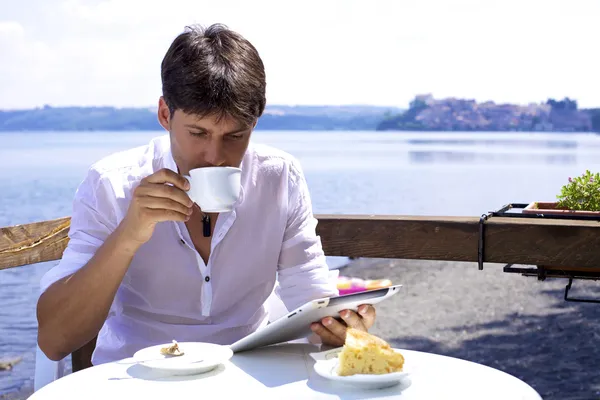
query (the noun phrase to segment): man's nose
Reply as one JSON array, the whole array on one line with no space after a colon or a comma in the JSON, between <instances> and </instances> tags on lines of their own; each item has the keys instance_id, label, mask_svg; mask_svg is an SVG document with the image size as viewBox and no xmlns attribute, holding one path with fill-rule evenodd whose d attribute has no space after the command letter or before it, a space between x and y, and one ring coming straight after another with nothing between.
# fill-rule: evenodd
<instances>
[{"instance_id":1,"label":"man's nose","mask_svg":"<svg viewBox=\"0 0 600 400\"><path fill-rule=\"evenodd\" d=\"M210 166L223 166L226 162L226 157L222 142L221 140L211 140L205 153L205 162Z\"/></svg>"}]
</instances>

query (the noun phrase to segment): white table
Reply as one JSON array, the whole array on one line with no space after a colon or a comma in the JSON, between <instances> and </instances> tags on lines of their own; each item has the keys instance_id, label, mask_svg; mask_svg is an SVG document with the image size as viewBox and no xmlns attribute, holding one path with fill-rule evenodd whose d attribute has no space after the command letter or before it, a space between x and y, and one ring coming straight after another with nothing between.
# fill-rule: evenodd
<instances>
[{"instance_id":1,"label":"white table","mask_svg":"<svg viewBox=\"0 0 600 400\"><path fill-rule=\"evenodd\" d=\"M131 359L96 366L65 376L35 392L30 400L102 399L107 400L126 399L130 400L147 399L296 399L432 399L541 400L540 396L529 386L519 379L498 370L478 364L454 358L408 350L402 351L407 365L411 363L412 374L409 382L390 388L378 390L361 390L325 379L316 374L313 368L314 360L307 354L320 351L319 346L302 343L290 343L237 354L228 362L208 373L194 376L169 376L137 364Z\"/></svg>"}]
</instances>

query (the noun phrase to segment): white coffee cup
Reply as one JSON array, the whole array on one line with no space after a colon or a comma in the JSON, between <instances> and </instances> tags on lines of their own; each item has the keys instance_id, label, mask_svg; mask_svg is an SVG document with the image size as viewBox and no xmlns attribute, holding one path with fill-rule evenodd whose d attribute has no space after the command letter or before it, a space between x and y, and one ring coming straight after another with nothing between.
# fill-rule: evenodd
<instances>
[{"instance_id":1,"label":"white coffee cup","mask_svg":"<svg viewBox=\"0 0 600 400\"><path fill-rule=\"evenodd\" d=\"M191 199L200 207L203 212L227 212L232 210L240 195L241 185L241 169L233 167L203 167L190 170L188 175L184 176L189 180L190 188L187 193Z\"/></svg>"}]
</instances>

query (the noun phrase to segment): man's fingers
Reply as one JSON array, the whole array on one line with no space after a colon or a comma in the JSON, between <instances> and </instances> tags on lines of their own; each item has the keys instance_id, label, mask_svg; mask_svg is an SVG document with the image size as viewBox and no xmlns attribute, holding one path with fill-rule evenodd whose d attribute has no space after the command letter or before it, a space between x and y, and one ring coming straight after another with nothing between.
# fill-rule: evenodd
<instances>
[{"instance_id":1,"label":"man's fingers","mask_svg":"<svg viewBox=\"0 0 600 400\"><path fill-rule=\"evenodd\" d=\"M186 207L192 207L193 202L185 192L176 187L163 184L154 184L146 183L148 184L141 185L136 188L137 193L136 194L140 197L148 196L151 197L167 198L176 201Z\"/></svg>"},{"instance_id":2,"label":"man's fingers","mask_svg":"<svg viewBox=\"0 0 600 400\"><path fill-rule=\"evenodd\" d=\"M335 319L330 317L326 317L321 320L322 325L334 335L339 338L344 342L345 341L346 333L347 326Z\"/></svg>"},{"instance_id":3,"label":"man's fingers","mask_svg":"<svg viewBox=\"0 0 600 400\"><path fill-rule=\"evenodd\" d=\"M139 204L144 207L152 209L157 209L170 210L178 212L185 215L191 215L193 211L193 207L187 207L177 201L168 198L160 197L147 196L139 197Z\"/></svg>"},{"instance_id":4,"label":"man's fingers","mask_svg":"<svg viewBox=\"0 0 600 400\"><path fill-rule=\"evenodd\" d=\"M344 345L346 337L346 332L349 327L363 331L368 331L373 325L376 317L375 308L370 305L362 305L358 307L358 313L350 310L344 310L339 313L343 321L339 321L334 318L330 317L323 318L320 322L316 322L311 325L312 331L320 337L324 344L335 346L340 346Z\"/></svg>"},{"instance_id":5,"label":"man's fingers","mask_svg":"<svg viewBox=\"0 0 600 400\"><path fill-rule=\"evenodd\" d=\"M142 180L148 183L163 184L171 184L183 191L189 190L189 183L186 178L179 174L167 168L164 168L147 177Z\"/></svg>"},{"instance_id":6,"label":"man's fingers","mask_svg":"<svg viewBox=\"0 0 600 400\"><path fill-rule=\"evenodd\" d=\"M373 325L375 321L376 317L376 312L374 307L370 305L362 305L358 307L358 312L361 317L362 317L362 321L364 325L367 330L371 328Z\"/></svg>"},{"instance_id":7,"label":"man's fingers","mask_svg":"<svg viewBox=\"0 0 600 400\"><path fill-rule=\"evenodd\" d=\"M325 328L322 324L317 322L312 324L311 327L312 331L320 337L323 344L338 347L344 345L344 340L333 334L329 329Z\"/></svg>"},{"instance_id":8,"label":"man's fingers","mask_svg":"<svg viewBox=\"0 0 600 400\"><path fill-rule=\"evenodd\" d=\"M347 325L349 327L364 331L368 330L367 329L362 318L355 312L350 310L344 310L340 312L342 318Z\"/></svg>"}]
</instances>

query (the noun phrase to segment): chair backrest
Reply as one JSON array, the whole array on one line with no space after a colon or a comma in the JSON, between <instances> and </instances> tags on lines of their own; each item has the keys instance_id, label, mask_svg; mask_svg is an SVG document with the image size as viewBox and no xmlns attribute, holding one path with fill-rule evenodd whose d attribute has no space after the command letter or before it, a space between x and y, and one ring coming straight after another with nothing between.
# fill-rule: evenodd
<instances>
[{"instance_id":1,"label":"chair backrest","mask_svg":"<svg viewBox=\"0 0 600 400\"><path fill-rule=\"evenodd\" d=\"M87 343L79 349L73 352L71 356L72 360L72 369L74 373L81 370L92 366L91 359L96 346L97 336Z\"/></svg>"}]
</instances>

